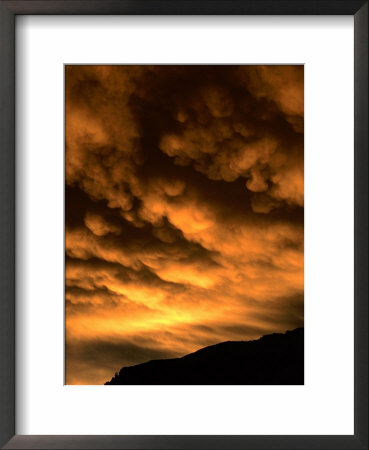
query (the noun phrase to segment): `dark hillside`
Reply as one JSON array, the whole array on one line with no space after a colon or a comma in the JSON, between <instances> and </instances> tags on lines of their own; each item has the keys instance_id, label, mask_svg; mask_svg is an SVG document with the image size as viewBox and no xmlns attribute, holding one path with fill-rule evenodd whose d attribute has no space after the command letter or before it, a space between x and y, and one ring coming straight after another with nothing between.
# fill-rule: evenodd
<instances>
[{"instance_id":1,"label":"dark hillside","mask_svg":"<svg viewBox=\"0 0 369 450\"><path fill-rule=\"evenodd\" d=\"M118 374L104 384L111 385L297 385L304 384L304 328L299 328L292 331L288 331L284 334L271 334L254 341L229 341L210 346L180 358L158 360L154 360L134 366L122 368Z\"/></svg>"}]
</instances>

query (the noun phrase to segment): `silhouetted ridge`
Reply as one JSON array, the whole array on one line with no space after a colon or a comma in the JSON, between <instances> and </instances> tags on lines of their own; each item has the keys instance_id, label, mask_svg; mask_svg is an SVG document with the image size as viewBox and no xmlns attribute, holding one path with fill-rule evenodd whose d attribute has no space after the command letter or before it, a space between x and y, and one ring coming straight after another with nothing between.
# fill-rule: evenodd
<instances>
[{"instance_id":1,"label":"silhouetted ridge","mask_svg":"<svg viewBox=\"0 0 369 450\"><path fill-rule=\"evenodd\" d=\"M235 385L289 385L304 384L304 328L298 328L283 334L274 333L252 341L230 341L221 343L204 348L180 358L156 360L133 366L123 368L105 385Z\"/></svg>"}]
</instances>

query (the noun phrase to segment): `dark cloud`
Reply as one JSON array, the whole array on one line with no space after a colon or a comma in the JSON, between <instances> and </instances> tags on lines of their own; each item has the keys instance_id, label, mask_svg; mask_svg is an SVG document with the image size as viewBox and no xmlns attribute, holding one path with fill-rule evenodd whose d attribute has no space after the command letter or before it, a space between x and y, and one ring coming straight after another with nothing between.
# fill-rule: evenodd
<instances>
[{"instance_id":1,"label":"dark cloud","mask_svg":"<svg viewBox=\"0 0 369 450\"><path fill-rule=\"evenodd\" d=\"M138 345L136 362L141 362L157 352L182 354L221 340L255 338L268 331L279 331L301 325L303 320L303 233L304 217L303 150L304 76L303 66L66 66L66 272L67 380L72 383L105 382L101 373L92 376L92 366L100 364L104 345L109 346L110 364L123 365L115 358L122 353L132 354L129 345ZM85 348L88 355L78 362L77 349Z\"/></svg>"},{"instance_id":2,"label":"dark cloud","mask_svg":"<svg viewBox=\"0 0 369 450\"><path fill-rule=\"evenodd\" d=\"M66 352L68 355L66 362L66 384L80 384L82 379L84 384L101 384L101 380L107 381L112 374L122 366L129 366L149 360L175 357L179 356L176 352L165 351L155 348L151 348L147 345L141 346L125 340L118 340L114 342L101 340L93 340L66 342Z\"/></svg>"}]
</instances>

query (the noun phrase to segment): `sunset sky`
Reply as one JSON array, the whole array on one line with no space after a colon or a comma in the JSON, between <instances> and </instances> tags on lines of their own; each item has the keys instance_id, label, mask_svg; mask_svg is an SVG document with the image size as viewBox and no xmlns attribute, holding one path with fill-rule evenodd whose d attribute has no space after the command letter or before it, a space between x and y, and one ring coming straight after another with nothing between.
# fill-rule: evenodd
<instances>
[{"instance_id":1,"label":"sunset sky","mask_svg":"<svg viewBox=\"0 0 369 450\"><path fill-rule=\"evenodd\" d=\"M303 326L304 294L304 68L298 66L74 66L65 67L66 117L66 177L65 200L66 240L66 384L104 384L123 366L136 364L152 359L181 356L205 346L228 340L250 340L271 332L279 332Z\"/></svg>"}]
</instances>

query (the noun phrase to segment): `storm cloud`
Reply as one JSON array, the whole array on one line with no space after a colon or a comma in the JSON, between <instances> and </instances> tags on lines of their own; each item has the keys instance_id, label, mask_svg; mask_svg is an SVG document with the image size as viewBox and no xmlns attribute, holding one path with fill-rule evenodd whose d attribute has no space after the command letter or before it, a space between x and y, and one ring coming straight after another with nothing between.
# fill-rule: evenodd
<instances>
[{"instance_id":1,"label":"storm cloud","mask_svg":"<svg viewBox=\"0 0 369 450\"><path fill-rule=\"evenodd\" d=\"M88 66L68 65L65 70L66 165L65 170L66 192L66 384L102 384L124 365L136 364L155 358L180 356L205 346L226 340L252 339L267 333L284 331L303 325L304 260L304 66Z\"/></svg>"}]
</instances>

